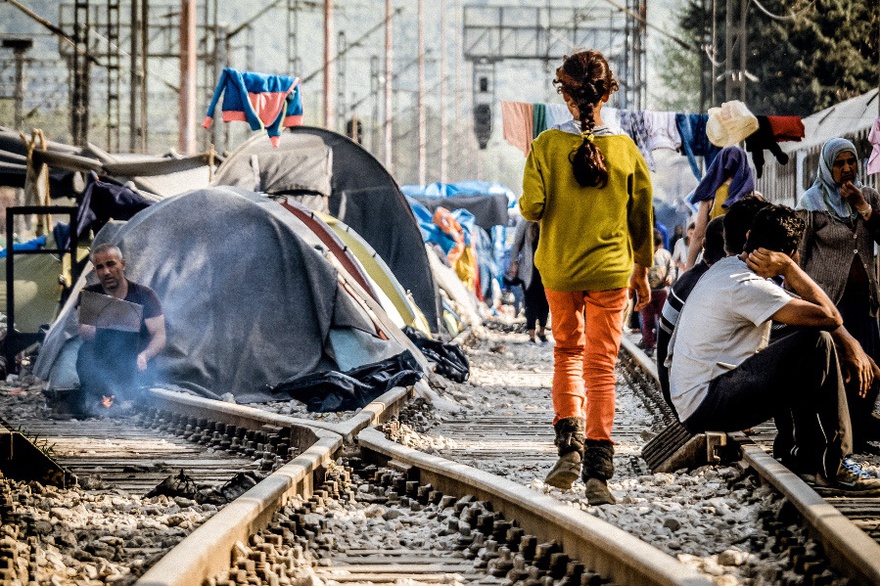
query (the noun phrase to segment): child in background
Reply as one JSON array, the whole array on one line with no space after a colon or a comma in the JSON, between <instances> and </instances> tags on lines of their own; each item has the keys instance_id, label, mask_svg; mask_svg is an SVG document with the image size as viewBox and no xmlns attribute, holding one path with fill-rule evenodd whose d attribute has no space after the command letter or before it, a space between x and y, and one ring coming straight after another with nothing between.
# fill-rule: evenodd
<instances>
[{"instance_id":1,"label":"child in background","mask_svg":"<svg viewBox=\"0 0 880 586\"><path fill-rule=\"evenodd\" d=\"M651 292L651 299L640 311L641 330L642 336L641 346L648 356L653 356L656 346L657 330L662 309L667 297L667 287L672 284L675 274L675 266L670 252L663 247L662 233L655 229L654 234L654 245L655 249L653 265L648 272L648 279Z\"/></svg>"}]
</instances>

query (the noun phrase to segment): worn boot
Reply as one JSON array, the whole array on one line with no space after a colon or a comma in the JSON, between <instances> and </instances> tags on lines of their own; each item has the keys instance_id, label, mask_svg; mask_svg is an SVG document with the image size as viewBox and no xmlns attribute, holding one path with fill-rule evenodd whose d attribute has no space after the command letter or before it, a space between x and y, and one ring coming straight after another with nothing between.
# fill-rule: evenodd
<instances>
[{"instance_id":1,"label":"worn boot","mask_svg":"<svg viewBox=\"0 0 880 586\"><path fill-rule=\"evenodd\" d=\"M565 490L569 489L581 472L584 447L584 419L572 417L561 419L554 425L556 435L555 444L558 450L559 459L549 473L545 480L546 484Z\"/></svg>"},{"instance_id":2,"label":"worn boot","mask_svg":"<svg viewBox=\"0 0 880 586\"><path fill-rule=\"evenodd\" d=\"M586 485L585 495L590 505L616 504L616 500L607 487L607 480L611 478L614 472L613 457L614 450L612 442L605 440L595 440L585 439L585 446L583 472L583 479Z\"/></svg>"}]
</instances>

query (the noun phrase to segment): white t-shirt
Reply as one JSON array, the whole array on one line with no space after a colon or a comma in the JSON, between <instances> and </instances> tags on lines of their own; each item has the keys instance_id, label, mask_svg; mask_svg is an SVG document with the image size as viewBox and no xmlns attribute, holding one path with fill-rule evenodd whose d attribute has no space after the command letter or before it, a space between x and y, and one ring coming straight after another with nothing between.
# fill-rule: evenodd
<instances>
[{"instance_id":1,"label":"white t-shirt","mask_svg":"<svg viewBox=\"0 0 880 586\"><path fill-rule=\"evenodd\" d=\"M673 355L670 373L670 395L680 418L684 421L693 414L708 392L710 381L717 376L736 367L768 344L771 316L792 300L791 296L776 284L755 274L736 255L718 260L700 279L683 306L671 345Z\"/></svg>"},{"instance_id":2,"label":"white t-shirt","mask_svg":"<svg viewBox=\"0 0 880 586\"><path fill-rule=\"evenodd\" d=\"M688 252L688 246L685 242L685 238L683 237L677 240L673 248L672 258L675 263L686 264L687 260Z\"/></svg>"}]
</instances>

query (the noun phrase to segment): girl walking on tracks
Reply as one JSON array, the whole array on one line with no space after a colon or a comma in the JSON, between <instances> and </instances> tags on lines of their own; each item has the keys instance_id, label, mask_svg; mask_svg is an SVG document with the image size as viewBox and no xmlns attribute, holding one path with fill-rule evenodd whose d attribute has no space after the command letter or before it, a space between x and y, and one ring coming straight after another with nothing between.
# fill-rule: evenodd
<instances>
[{"instance_id":1,"label":"girl walking on tracks","mask_svg":"<svg viewBox=\"0 0 880 586\"><path fill-rule=\"evenodd\" d=\"M541 223L541 236L534 261L541 273L551 311L555 343L552 394L556 440L559 458L544 482L566 490L582 474L590 505L615 503L606 483L613 476L613 443L611 437L615 405L615 365L622 335L622 320L629 289L637 294L636 311L651 299L646 270L653 262L652 186L647 166L633 141L626 135L616 134L603 124L600 110L619 86L601 52L587 50L566 58L553 80L573 116L573 121L545 131L534 140L525 167L520 205L524 219Z\"/></svg>"}]
</instances>

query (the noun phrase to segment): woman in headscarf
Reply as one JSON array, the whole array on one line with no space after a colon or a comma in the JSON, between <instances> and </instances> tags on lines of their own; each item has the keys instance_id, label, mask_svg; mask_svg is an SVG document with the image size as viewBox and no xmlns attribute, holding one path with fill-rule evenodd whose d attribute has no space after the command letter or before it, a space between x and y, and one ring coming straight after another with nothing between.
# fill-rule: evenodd
<instances>
[{"instance_id":1,"label":"woman in headscarf","mask_svg":"<svg viewBox=\"0 0 880 586\"><path fill-rule=\"evenodd\" d=\"M735 146L723 148L713 161L703 178L689 199L692 204L699 205L694 225L694 232L688 247L688 256L685 269L689 269L695 265L699 253L702 248L707 225L710 220L725 214L730 205L754 191L754 179L745 151Z\"/></svg>"},{"instance_id":2,"label":"woman in headscarf","mask_svg":"<svg viewBox=\"0 0 880 586\"><path fill-rule=\"evenodd\" d=\"M880 329L878 325L878 285L873 263L874 242L880 243L880 196L876 190L860 184L860 161L854 145L848 140L836 138L826 142L822 148L817 175L813 185L802 195L796 207L807 226L798 250L800 265L823 289L836 305L843 318L844 326L834 333L840 357L846 371L847 393L853 427L855 448L863 448L866 441L880 438L880 422L872 414L880 382L873 379L879 374L876 363L880 357Z\"/></svg>"}]
</instances>

